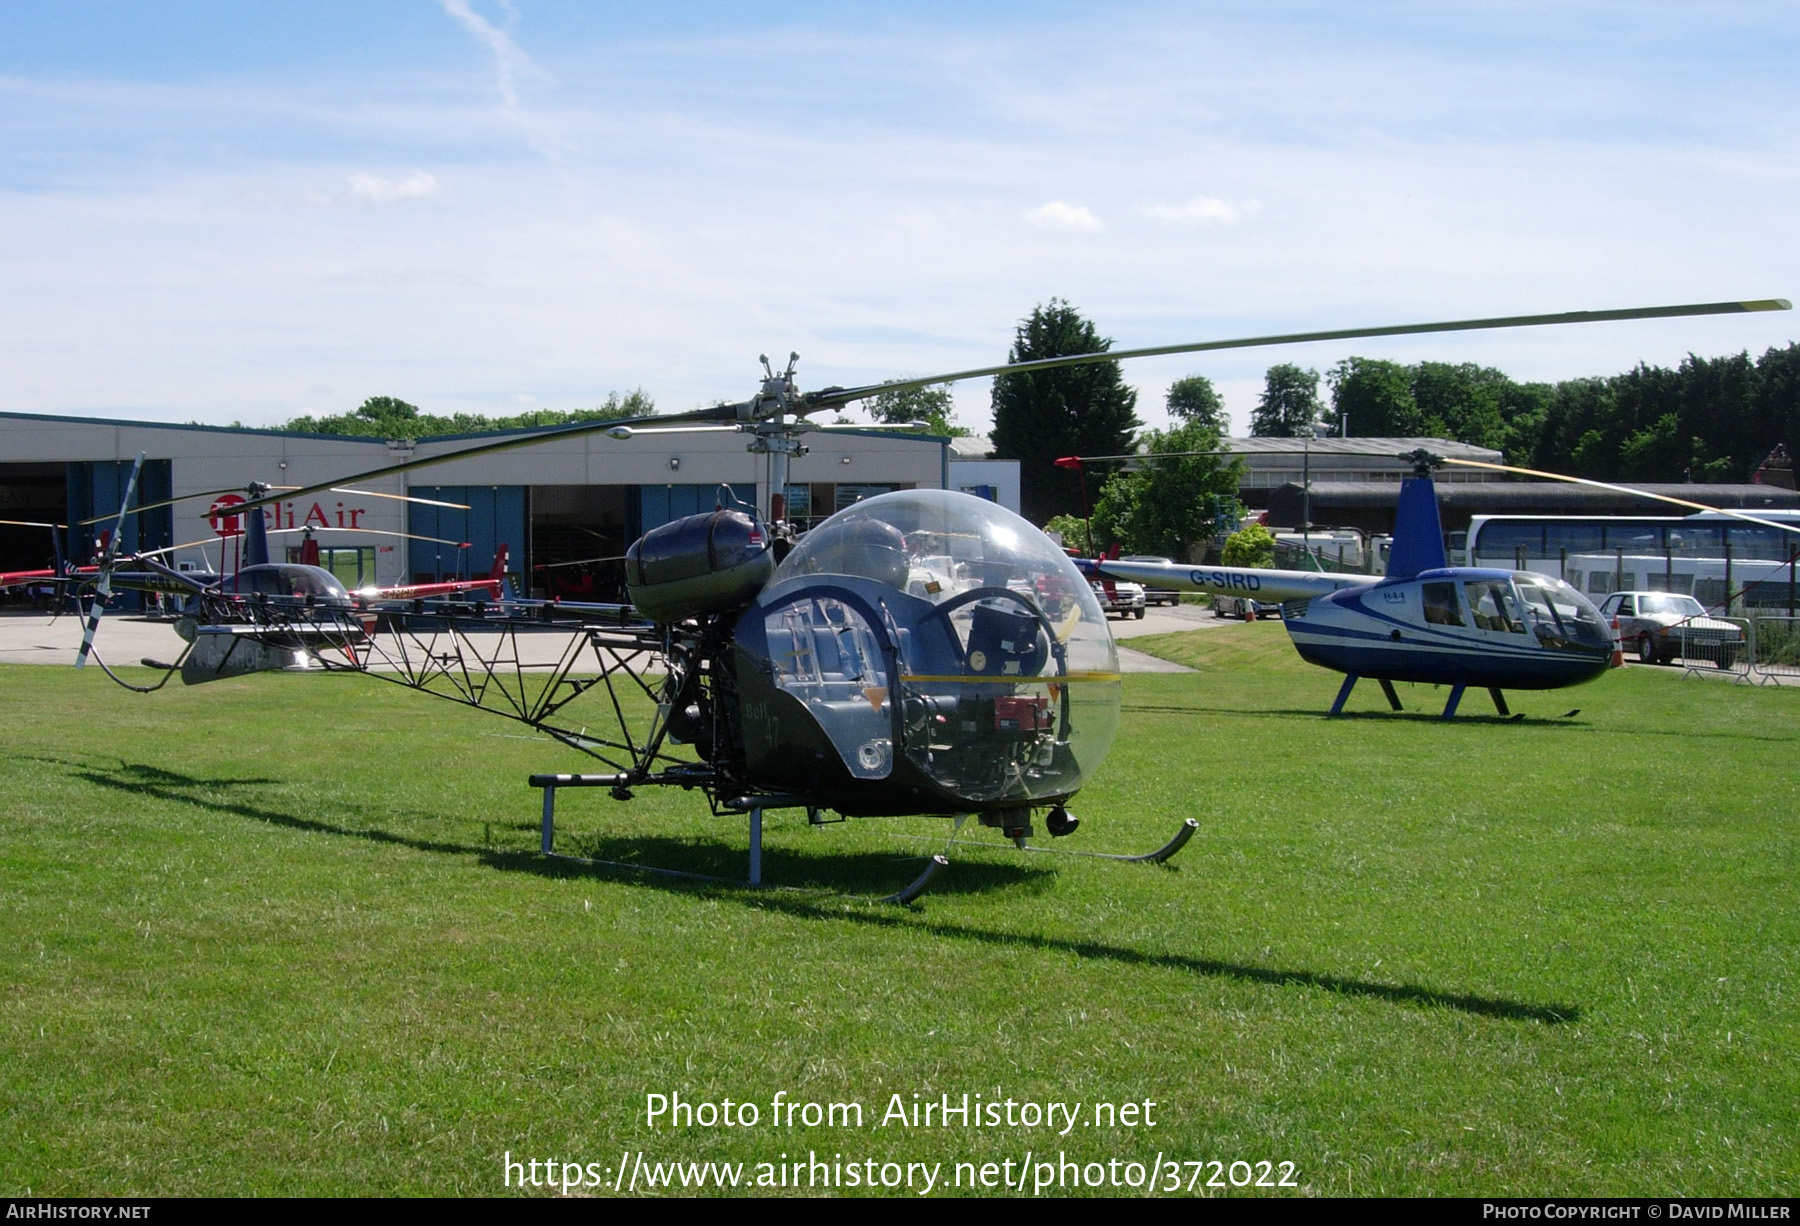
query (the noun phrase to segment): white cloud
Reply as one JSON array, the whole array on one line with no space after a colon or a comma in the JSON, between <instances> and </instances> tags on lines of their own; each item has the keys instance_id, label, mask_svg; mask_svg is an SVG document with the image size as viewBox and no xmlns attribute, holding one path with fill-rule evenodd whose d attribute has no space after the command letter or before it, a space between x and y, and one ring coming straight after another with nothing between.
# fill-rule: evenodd
<instances>
[{"instance_id":1,"label":"white cloud","mask_svg":"<svg viewBox=\"0 0 1800 1226\"><path fill-rule=\"evenodd\" d=\"M1088 232L1096 232L1105 229L1104 223L1085 206L1072 205L1060 200L1053 200L1024 214L1025 220L1035 227L1048 230Z\"/></svg>"},{"instance_id":2,"label":"white cloud","mask_svg":"<svg viewBox=\"0 0 1800 1226\"><path fill-rule=\"evenodd\" d=\"M1064 297L1123 346L1411 320L1779 294L1800 283L1800 250L1768 241L1791 221L1800 168L1791 67L1768 58L1755 99L1706 84L1743 68L1737 42L1720 43L1684 75L1632 59L1597 76L1585 55L1494 57L1482 40L1448 40L1442 53L1368 30L1378 69L1319 33L1299 48L1251 23L1198 18L1195 37L1171 38L1160 17L1045 25L1028 49L993 23L816 36L836 61L883 66L842 92L768 75L766 25L735 26L729 42L671 17L621 43L598 18L546 31L540 48L497 0L424 10L443 38L368 81L318 73L309 59L281 71L151 85L0 76L0 227L10 238L0 334L4 410L275 422L304 409L296 390L329 384L342 404L391 393L438 411L516 412L515 391L564 408L641 384L672 410L753 391L757 353L801 350L807 387L999 362L1032 303ZM1479 362L1531 380L1564 378L1788 343L1798 315L1691 320L1149 359L1128 368L1148 419L1173 379L1207 372L1243 423L1272 361L1325 367L1342 355ZM976 381L955 388L966 424L986 427L989 391ZM564 82L541 100L522 43ZM1068 81L1082 104L1036 107L1045 83ZM434 164L456 187L413 172Z\"/></svg>"},{"instance_id":3,"label":"white cloud","mask_svg":"<svg viewBox=\"0 0 1800 1226\"><path fill-rule=\"evenodd\" d=\"M1260 203L1254 199L1237 203L1213 196L1198 196L1182 204L1156 204L1143 209L1147 215L1160 220L1181 223L1194 223L1207 226L1231 226L1260 210Z\"/></svg>"},{"instance_id":4,"label":"white cloud","mask_svg":"<svg viewBox=\"0 0 1800 1226\"><path fill-rule=\"evenodd\" d=\"M549 78L506 31L497 27L472 9L465 0L438 0L446 14L487 47L494 57L497 88L505 108L516 109L519 105L517 82L520 77ZM502 4L510 17L516 17L510 4Z\"/></svg>"},{"instance_id":5,"label":"white cloud","mask_svg":"<svg viewBox=\"0 0 1800 1226\"><path fill-rule=\"evenodd\" d=\"M351 194L379 203L438 195L441 186L434 176L425 172L414 172L401 178L389 179L367 174L352 174L349 179Z\"/></svg>"}]
</instances>

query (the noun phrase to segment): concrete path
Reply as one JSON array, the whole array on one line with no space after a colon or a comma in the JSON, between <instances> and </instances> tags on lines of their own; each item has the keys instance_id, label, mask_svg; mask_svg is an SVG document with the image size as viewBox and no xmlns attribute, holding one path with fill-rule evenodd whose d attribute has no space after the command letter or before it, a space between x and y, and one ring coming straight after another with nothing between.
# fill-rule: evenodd
<instances>
[{"instance_id":1,"label":"concrete path","mask_svg":"<svg viewBox=\"0 0 1800 1226\"><path fill-rule=\"evenodd\" d=\"M82 637L83 621L72 614L55 617L36 613L0 615L0 663L74 664ZM107 662L135 666L144 655L172 661L184 646L170 622L150 622L136 616L108 616L103 619L97 642Z\"/></svg>"},{"instance_id":2,"label":"concrete path","mask_svg":"<svg viewBox=\"0 0 1800 1226\"><path fill-rule=\"evenodd\" d=\"M82 635L82 621L70 614L56 618L35 614L0 614L0 664L74 664ZM1230 628L1241 623L1217 619L1197 605L1148 610L1144 619L1108 619L1119 649L1122 670L1129 673L1186 672L1190 669L1132 650L1124 643L1135 637L1186 630ZM173 662L184 646L174 631L172 622L150 620L137 615L109 615L103 620L97 640L97 648L110 665L137 665L145 657ZM553 664L567 641L562 635L521 635L521 647L528 653L527 664Z\"/></svg>"},{"instance_id":3,"label":"concrete path","mask_svg":"<svg viewBox=\"0 0 1800 1226\"><path fill-rule=\"evenodd\" d=\"M1129 673L1186 673L1194 670L1130 649L1125 643L1136 637L1184 631L1217 629L1240 624L1213 617L1209 607L1194 605L1175 605L1147 609L1145 618L1108 619L1118 648L1122 671Z\"/></svg>"}]
</instances>

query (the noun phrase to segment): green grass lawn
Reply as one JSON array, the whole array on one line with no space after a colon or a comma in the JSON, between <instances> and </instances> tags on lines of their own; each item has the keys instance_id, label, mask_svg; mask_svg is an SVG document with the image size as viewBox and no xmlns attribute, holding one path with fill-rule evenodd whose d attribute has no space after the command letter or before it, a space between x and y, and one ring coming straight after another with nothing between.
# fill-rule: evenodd
<instances>
[{"instance_id":1,"label":"green grass lawn","mask_svg":"<svg viewBox=\"0 0 1800 1226\"><path fill-rule=\"evenodd\" d=\"M584 769L580 756L502 722L359 677L267 674L141 698L68 668L1 669L0 1194L501 1193L504 1155L618 1167L621 1159L774 1162L795 1156L941 1164L940 1193L958 1162L1080 1161L1293 1162L1299 1192L1340 1194L1792 1194L1800 1159L1800 913L1794 905L1800 696L1629 668L1578 690L1511 696L1524 721L1503 724L1474 693L1454 723L1436 721L1443 691L1400 686L1409 714L1394 717L1371 684L1336 722L1322 718L1339 678L1298 662L1278 622L1132 641L1200 671L1128 677L1121 737L1077 808L1076 848L1146 851L1195 815L1201 832L1169 869L1015 852L1001 846L955 847L942 885L909 909L812 894L693 886L540 860L531 771ZM596 789L562 794L565 845L612 857L741 873L743 822L709 817L698 794L651 794L622 806ZM768 876L859 891L897 888L950 830L942 820L864 820L818 829L787 813L770 819ZM877 1127L890 1099L966 1094L1000 1101L1154 1103L1154 1127ZM647 1124L646 1093L760 1103L756 1128ZM779 1091L790 1100L861 1103L864 1126L774 1127L768 1106Z\"/></svg>"}]
</instances>

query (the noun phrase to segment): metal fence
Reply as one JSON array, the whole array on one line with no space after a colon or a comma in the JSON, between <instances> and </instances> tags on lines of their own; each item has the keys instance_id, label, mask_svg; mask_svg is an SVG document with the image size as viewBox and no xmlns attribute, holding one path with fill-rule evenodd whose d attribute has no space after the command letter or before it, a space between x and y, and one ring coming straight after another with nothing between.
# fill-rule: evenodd
<instances>
[{"instance_id":1,"label":"metal fence","mask_svg":"<svg viewBox=\"0 0 1800 1226\"><path fill-rule=\"evenodd\" d=\"M1714 621L1728 621L1743 630L1742 642L1721 641L1717 632L1683 625L1678 628L1680 639L1679 653L1686 676L1728 675L1736 682L1768 685L1800 684L1800 617L1766 615L1749 618L1710 618Z\"/></svg>"},{"instance_id":2,"label":"metal fence","mask_svg":"<svg viewBox=\"0 0 1800 1226\"><path fill-rule=\"evenodd\" d=\"M1752 619L1750 671L1759 684L1780 684L1783 680L1800 681L1800 617L1778 616L1760 616Z\"/></svg>"},{"instance_id":3,"label":"metal fence","mask_svg":"<svg viewBox=\"0 0 1800 1226\"><path fill-rule=\"evenodd\" d=\"M1685 621L1679 625L1680 644L1679 653L1688 675L1701 670L1729 674L1737 681L1748 682L1754 655L1754 630L1749 620L1737 617L1710 617L1711 622L1728 622L1739 629L1739 637L1727 640L1717 628L1697 628Z\"/></svg>"},{"instance_id":4,"label":"metal fence","mask_svg":"<svg viewBox=\"0 0 1800 1226\"><path fill-rule=\"evenodd\" d=\"M1308 548L1297 542L1282 540L1276 543L1274 561L1276 569L1359 574L1378 574L1373 553L1356 544L1334 540L1322 539Z\"/></svg>"}]
</instances>

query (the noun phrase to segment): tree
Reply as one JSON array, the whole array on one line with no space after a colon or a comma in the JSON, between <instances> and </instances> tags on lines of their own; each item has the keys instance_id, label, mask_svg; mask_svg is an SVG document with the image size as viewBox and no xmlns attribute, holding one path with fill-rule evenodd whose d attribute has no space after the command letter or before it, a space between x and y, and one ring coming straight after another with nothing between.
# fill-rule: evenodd
<instances>
[{"instance_id":1,"label":"tree","mask_svg":"<svg viewBox=\"0 0 1800 1226\"><path fill-rule=\"evenodd\" d=\"M926 422L931 433L949 437L968 437L971 432L950 422L955 407L953 397L947 386L937 386L879 392L864 403L871 417L877 423L895 425L917 421Z\"/></svg>"},{"instance_id":2,"label":"tree","mask_svg":"<svg viewBox=\"0 0 1800 1226\"><path fill-rule=\"evenodd\" d=\"M1486 447L1501 448L1507 439L1502 410L1505 388L1512 381L1501 371L1468 364L1452 364L1427 361L1413 367L1412 393L1421 418L1420 433L1425 436L1451 439Z\"/></svg>"},{"instance_id":3,"label":"tree","mask_svg":"<svg viewBox=\"0 0 1800 1226\"><path fill-rule=\"evenodd\" d=\"M1251 523L1228 538L1222 551L1221 560L1224 566L1272 569L1276 542L1272 534L1260 523Z\"/></svg>"},{"instance_id":4,"label":"tree","mask_svg":"<svg viewBox=\"0 0 1800 1226\"><path fill-rule=\"evenodd\" d=\"M1319 372L1290 364L1279 364L1269 368L1266 374L1265 390L1252 419L1251 435L1263 437L1303 437L1311 435L1322 414L1322 408L1318 396Z\"/></svg>"},{"instance_id":5,"label":"tree","mask_svg":"<svg viewBox=\"0 0 1800 1226\"><path fill-rule=\"evenodd\" d=\"M1187 559L1189 547L1212 539L1222 518L1238 515L1236 494L1242 475L1242 461L1223 463L1218 455L1180 454L1215 451L1220 441L1218 429L1196 421L1167 432L1151 431L1144 443L1145 458L1138 470L1116 473L1107 482L1095 506L1093 517L1094 533L1102 549L1118 544L1124 552Z\"/></svg>"},{"instance_id":6,"label":"tree","mask_svg":"<svg viewBox=\"0 0 1800 1226\"><path fill-rule=\"evenodd\" d=\"M1167 392L1166 407L1170 415L1186 422L1200 423L1223 435L1226 428L1226 415L1224 403L1210 379L1203 375L1192 375L1176 381Z\"/></svg>"},{"instance_id":7,"label":"tree","mask_svg":"<svg viewBox=\"0 0 1800 1226\"><path fill-rule=\"evenodd\" d=\"M994 418L993 440L996 457L1020 460L1021 502L1025 516L1040 525L1056 513L1083 513L1082 473L1054 467L1055 460L1064 456L1122 454L1131 451L1135 429L1141 424L1135 417L1136 392L1124 384L1117 362L1107 361L1070 367L996 376L992 399ZM1053 299L1019 323L1008 363L1019 363L1050 357L1107 351L1111 343L1065 301ZM1103 476L1112 466L1089 466L1089 480Z\"/></svg>"},{"instance_id":8,"label":"tree","mask_svg":"<svg viewBox=\"0 0 1800 1226\"><path fill-rule=\"evenodd\" d=\"M1339 361L1326 376L1331 391L1335 424L1351 435L1362 437L1407 437L1421 434L1420 415L1412 390L1412 371L1402 364L1385 360L1351 357Z\"/></svg>"},{"instance_id":9,"label":"tree","mask_svg":"<svg viewBox=\"0 0 1800 1226\"><path fill-rule=\"evenodd\" d=\"M1061 514L1052 517L1044 526L1045 533L1058 533L1061 537L1064 549L1073 549L1085 555L1092 556L1093 548L1089 522L1073 515Z\"/></svg>"},{"instance_id":10,"label":"tree","mask_svg":"<svg viewBox=\"0 0 1800 1226\"><path fill-rule=\"evenodd\" d=\"M278 428L289 431L400 439L414 439L444 435L571 424L586 421L602 421L654 415L654 400L640 388L624 395L613 391L602 404L590 410L560 410L542 409L499 418L461 412L448 417L427 415L408 402L389 396L371 397L350 414L296 417Z\"/></svg>"}]
</instances>

